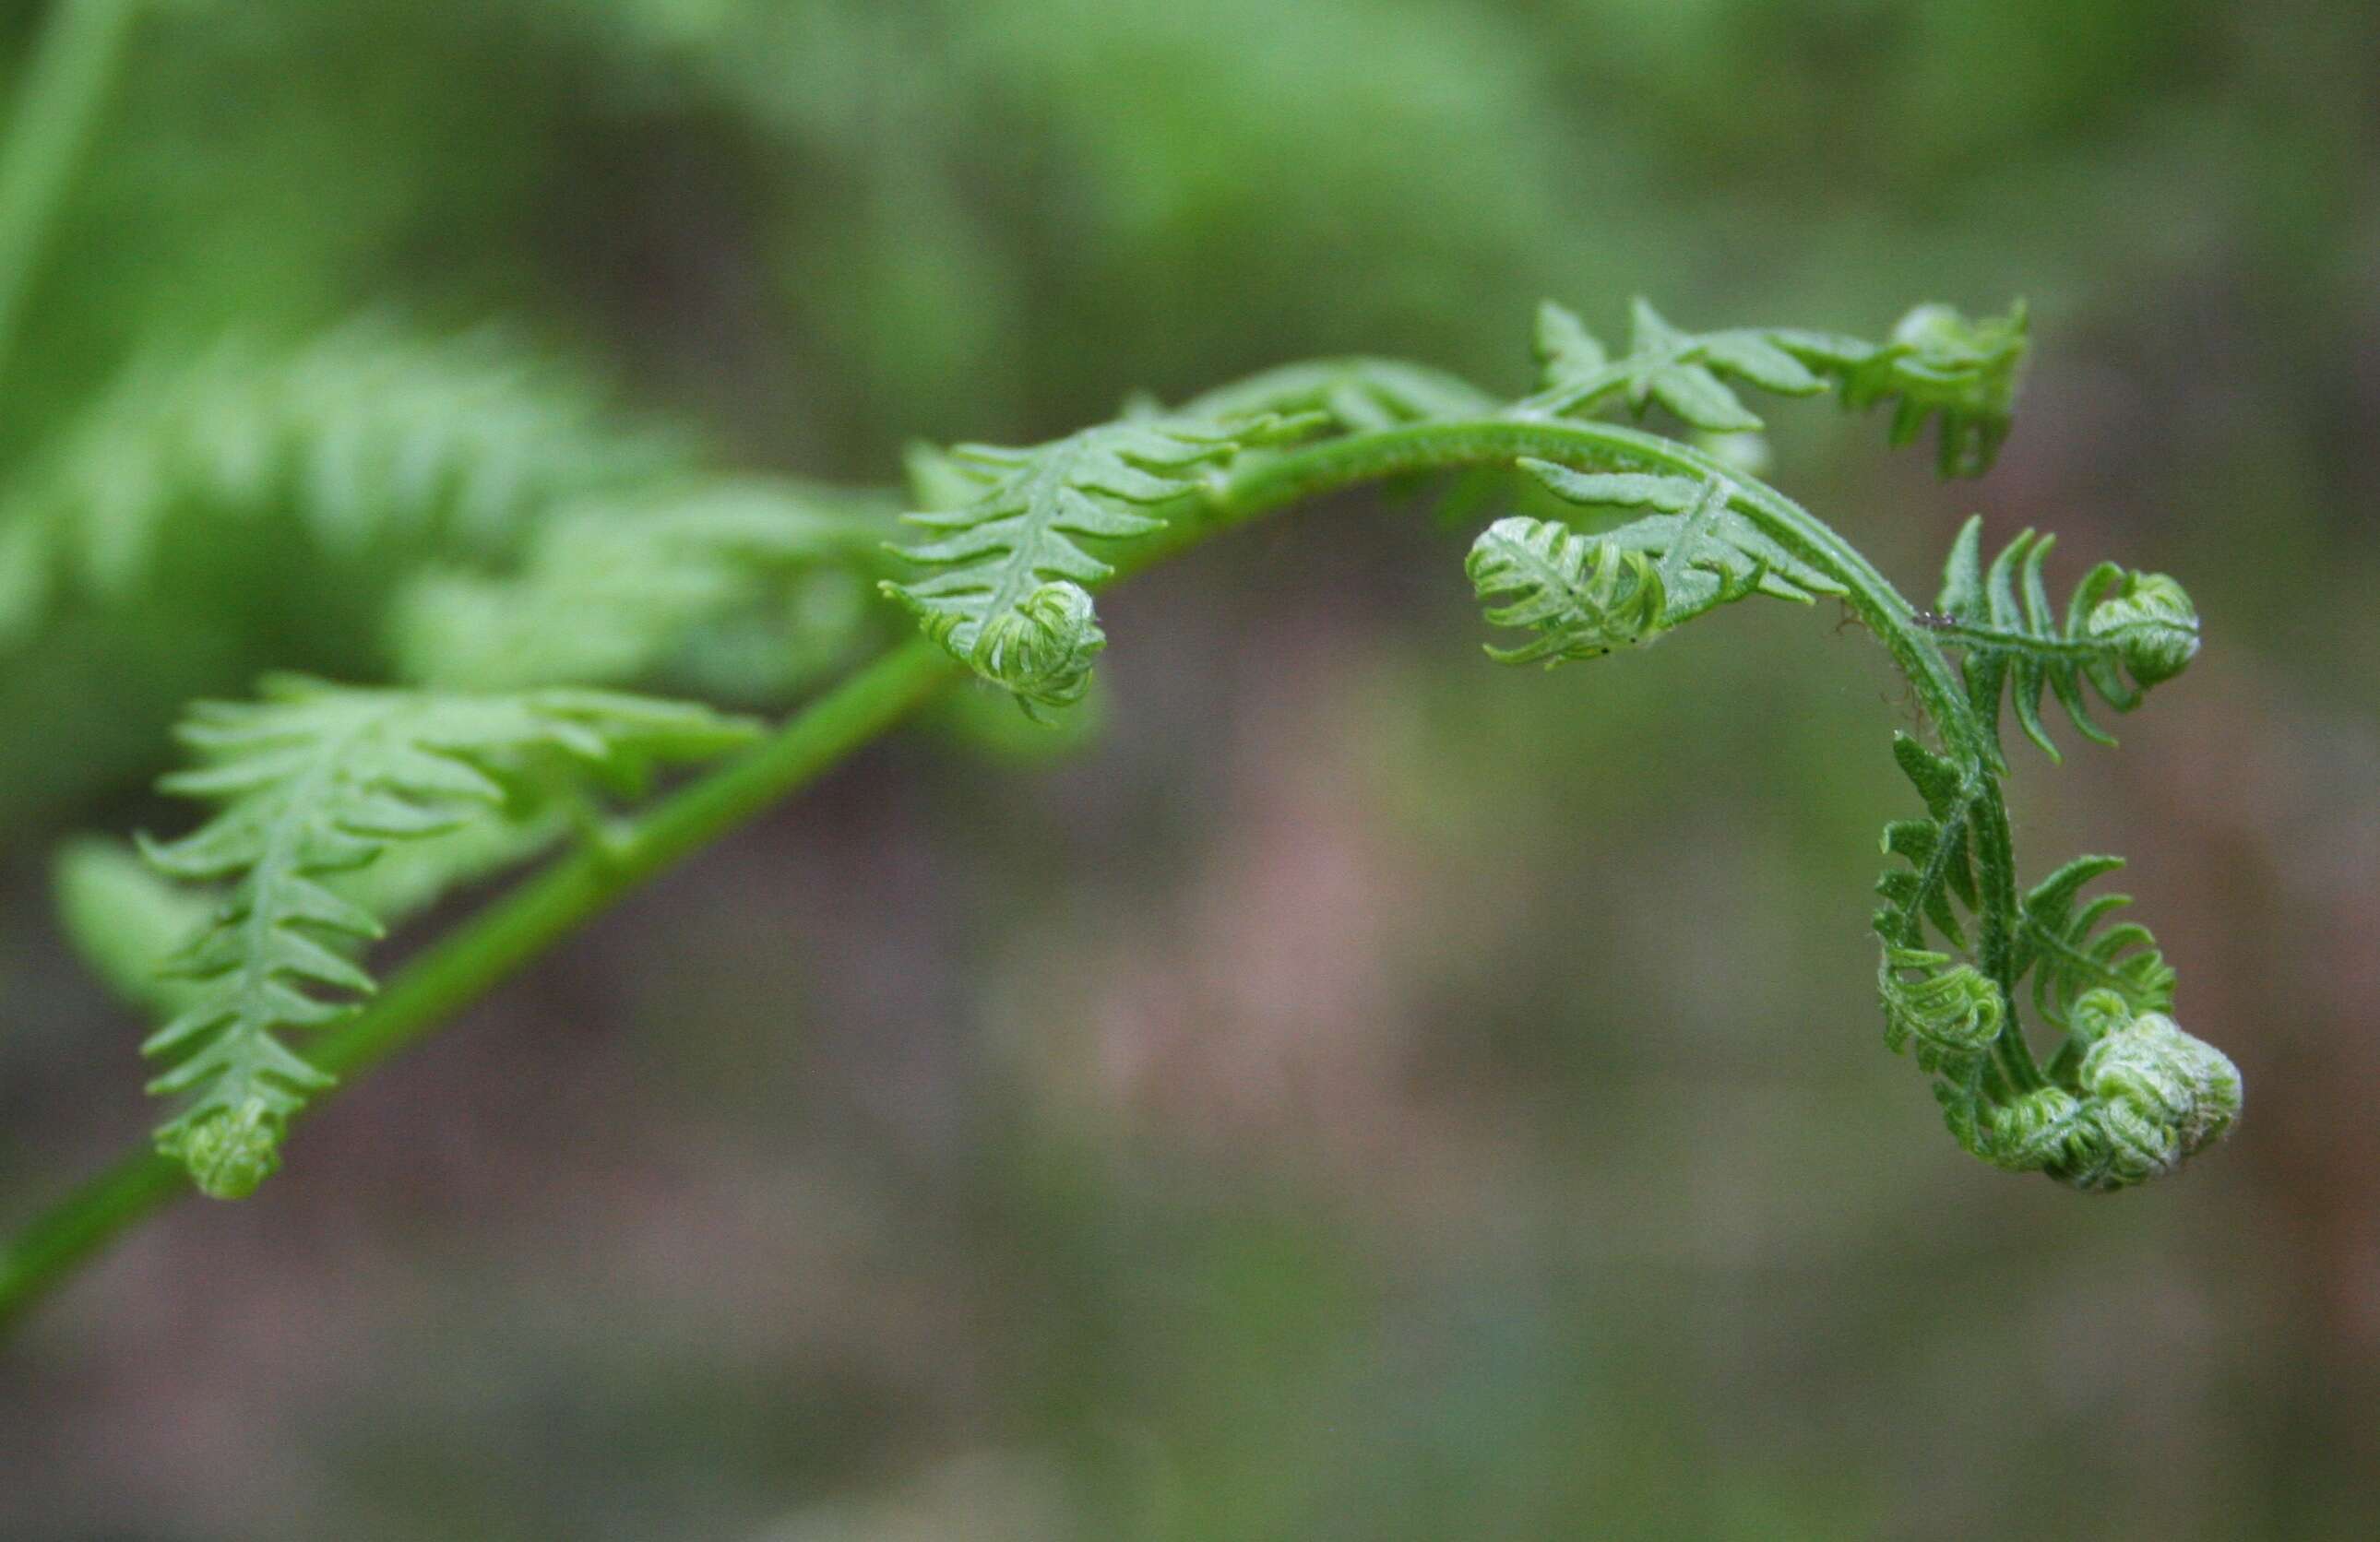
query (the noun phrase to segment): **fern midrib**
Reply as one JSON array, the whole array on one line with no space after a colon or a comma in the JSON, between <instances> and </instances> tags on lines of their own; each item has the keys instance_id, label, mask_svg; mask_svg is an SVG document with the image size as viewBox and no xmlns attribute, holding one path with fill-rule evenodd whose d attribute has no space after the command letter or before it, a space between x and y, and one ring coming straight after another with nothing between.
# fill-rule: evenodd
<instances>
[{"instance_id":1,"label":"fern midrib","mask_svg":"<svg viewBox=\"0 0 2380 1542\"><path fill-rule=\"evenodd\" d=\"M990 565L997 576L978 614L971 616L953 633L954 639L963 633L965 646L971 650L981 637L985 619L1010 613L1045 581L1039 570L1039 552L1049 541L1068 540L1057 528L1063 516L1062 500L1092 431L1078 431L1034 458L1023 480L1018 534L1004 556ZM1006 480L991 496L1002 497L1017 483Z\"/></svg>"},{"instance_id":2,"label":"fern midrib","mask_svg":"<svg viewBox=\"0 0 2380 1542\"><path fill-rule=\"evenodd\" d=\"M2054 957L2076 973L2089 976L2104 986L2119 989L2125 984L2125 977L2119 968L2105 965L2089 953L2077 949L2061 935L2041 926L2029 916L2022 916L2017 924L2022 938L2040 953Z\"/></svg>"},{"instance_id":3,"label":"fern midrib","mask_svg":"<svg viewBox=\"0 0 2380 1542\"><path fill-rule=\"evenodd\" d=\"M322 741L321 751L298 783L285 784L280 796L286 814L272 822L266 849L249 873L250 905L243 923L245 944L239 976L240 1018L224 1030L267 1036L292 1025L273 1022L272 1014L261 1009L278 967L268 964L274 933L287 924L290 911L284 905L265 902L307 875L302 855L318 832L335 829L325 816L339 805L343 768L356 746L385 726L386 715L361 720L357 726Z\"/></svg>"},{"instance_id":4,"label":"fern midrib","mask_svg":"<svg viewBox=\"0 0 2380 1542\"><path fill-rule=\"evenodd\" d=\"M2086 663L2111 651L2107 645L2049 634L2036 634L1963 622L1929 612L1916 613L1917 624L1945 643L1983 652L1993 652L2011 656L2056 657Z\"/></svg>"}]
</instances>

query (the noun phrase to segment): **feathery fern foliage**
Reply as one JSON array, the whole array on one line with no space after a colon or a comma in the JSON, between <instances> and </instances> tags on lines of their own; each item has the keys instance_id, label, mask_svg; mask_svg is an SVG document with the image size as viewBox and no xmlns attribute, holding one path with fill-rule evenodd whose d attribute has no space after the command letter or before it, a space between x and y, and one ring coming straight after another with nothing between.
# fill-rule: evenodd
<instances>
[{"instance_id":1,"label":"feathery fern foliage","mask_svg":"<svg viewBox=\"0 0 2380 1542\"><path fill-rule=\"evenodd\" d=\"M484 696L345 688L282 676L254 704L201 703L181 731L202 765L166 779L167 790L220 805L198 831L169 843L143 843L150 863L172 878L228 884L222 908L170 967L191 985L180 1011L143 1045L144 1052L170 1062L151 1090L189 1099L158 1135L159 1149L182 1160L203 1191L220 1196L245 1195L273 1170L285 1122L331 1079L282 1041L287 1030L320 1026L351 1010L347 999L373 989L355 953L382 933L383 920L337 892L326 880L370 862L393 844L445 834L495 811L554 797L589 780L630 790L658 763L710 758L749 738L752 726L698 707L577 689Z\"/></svg>"},{"instance_id":2,"label":"feathery fern foliage","mask_svg":"<svg viewBox=\"0 0 2380 1542\"><path fill-rule=\"evenodd\" d=\"M1617 647L1640 644L1718 606L1757 593L1803 603L1843 591L1840 584L1767 535L1730 504L1733 484L1724 476L1697 479L1641 473L1586 473L1525 456L1516 464L1563 502L1586 509L1652 510L1605 534L1585 535L1561 523L1513 516L1497 520L1476 540L1465 566L1479 599L1511 592L1521 598L1486 614L1491 625L1536 630L1540 637L1518 650L1487 650L1500 662L1556 662L1597 657Z\"/></svg>"},{"instance_id":3,"label":"feathery fern foliage","mask_svg":"<svg viewBox=\"0 0 2380 1542\"><path fill-rule=\"evenodd\" d=\"M843 660L868 626L863 578L892 522L880 501L840 492L748 480L663 490L631 500L611 498L558 510L538 526L516 568L504 574L440 566L409 582L393 606L389 630L402 676L429 685L498 690L549 684L615 685L669 678L746 699L782 696Z\"/></svg>"},{"instance_id":4,"label":"feathery fern foliage","mask_svg":"<svg viewBox=\"0 0 2380 1542\"><path fill-rule=\"evenodd\" d=\"M1236 422L1178 416L1125 418L1029 450L964 444L949 453L947 470L971 486L973 497L953 508L914 513L906 517L932 538L892 550L928 575L907 582L884 580L881 590L915 613L926 633L983 678L1013 693L1029 713L1040 714L1078 701L1089 686L1091 663L1106 644L1086 587L1110 578L1114 569L1086 543L1120 542L1163 528L1160 508L1196 493L1206 475L1248 447L1277 443L1312 428L1312 420L1265 415Z\"/></svg>"},{"instance_id":5,"label":"feathery fern foliage","mask_svg":"<svg viewBox=\"0 0 2380 1542\"><path fill-rule=\"evenodd\" d=\"M2104 746L2115 741L2088 716L2082 685L2086 681L2119 712L2137 708L2146 688L2180 673L2199 647L2199 619L2182 587L2164 575L2128 572L2110 562L2091 568L2071 594L2062 626L2051 608L2041 569L2056 536L2023 530L1985 568L1981 561L1981 516L1973 516L1955 540L1934 613L1921 618L1947 645L1961 650L1964 675L1978 715L1996 730L2004 691L2025 735L2054 760L2060 758L2042 722L2040 705L2045 690L2053 693L2081 734Z\"/></svg>"},{"instance_id":6,"label":"feathery fern foliage","mask_svg":"<svg viewBox=\"0 0 2380 1542\"><path fill-rule=\"evenodd\" d=\"M353 680L387 679L394 662L383 628L393 594L426 565L480 572L506 564L547 508L686 481L686 447L613 421L567 371L487 332L428 340L376 320L354 324L290 349L231 341L194 358L159 354L134 367L85 410L75 427L13 480L0 504L0 716L19 730L0 739L0 827L155 772L167 732L187 700L240 691L264 668L294 668ZM61 739L79 747L72 759L54 753Z\"/></svg>"},{"instance_id":7,"label":"feathery fern foliage","mask_svg":"<svg viewBox=\"0 0 2380 1542\"><path fill-rule=\"evenodd\" d=\"M2119 858L2089 856L2069 862L2026 893L2011 911L2005 899L2005 821L1989 769L1967 769L1902 735L1895 754L1925 805L1926 818L1888 824L1884 850L1905 862L1881 878L1876 928L1884 947L1878 975L1889 1049L1908 1050L1929 1074L1953 1137L1974 1155L2012 1171L2038 1171L2089 1192L2120 1188L2168 1172L2228 1131L2240 1108L2240 1076L2224 1054L2185 1032L2170 1018L2176 977L2145 928L2131 922L2102 926L2130 897L2106 894L2077 905L2083 885L2122 866ZM2028 1054L2011 1054L2015 992L2028 977L2036 1015L2066 1037L2042 1075ZM2111 1076L2101 1041L2113 1025L2127 1025L2125 1071ZM1977 944L1973 963L1956 956L1971 945L1964 917L1980 917L2001 938L1998 946ZM1932 951L1928 927L1954 952Z\"/></svg>"},{"instance_id":8,"label":"feathery fern foliage","mask_svg":"<svg viewBox=\"0 0 2380 1542\"><path fill-rule=\"evenodd\" d=\"M1524 416L1583 416L1617 398L1639 416L1656 403L1693 427L1713 432L1747 432L1764 426L1727 382L1788 396L1817 395L1833 382L1846 407L1859 411L1889 402L1895 407L1890 437L1896 445L1912 441L1930 421L1939 421L1938 467L1945 476L1977 476L1988 468L2008 431L2016 382L2025 351L2025 315L2021 306L2005 318L1973 321L1946 306L1925 306L1909 313L1882 346L1838 334L1791 329L1742 328L1695 334L1678 329L1641 297L1633 305L1631 349L1615 359L1573 312L1549 301L1541 307L1536 330L1540 389L1514 409Z\"/></svg>"},{"instance_id":9,"label":"feathery fern foliage","mask_svg":"<svg viewBox=\"0 0 2380 1542\"><path fill-rule=\"evenodd\" d=\"M558 497L634 485L682 463L682 450L664 440L625 433L564 377L483 334L436 342L415 339L379 320L340 329L290 354L275 355L235 340L185 363L155 358L138 365L11 497L0 525L10 532L0 646L22 637L49 612L79 602L121 603L215 577L225 544L298 542L358 573L395 552L425 549L488 556L510 548L529 515Z\"/></svg>"},{"instance_id":10,"label":"feathery fern foliage","mask_svg":"<svg viewBox=\"0 0 2380 1542\"><path fill-rule=\"evenodd\" d=\"M1892 747L1895 759L1925 804L1925 818L1893 821L1886 827L1882 850L1908 863L1881 879L1876 889L1888 904L1876 914L1876 928L1888 945L1912 952L1925 949L1927 924L1953 947L1964 949L1970 941L1961 914L1974 912L1982 903L1973 854L1973 819L1983 779L1906 735L1895 735Z\"/></svg>"},{"instance_id":11,"label":"feathery fern foliage","mask_svg":"<svg viewBox=\"0 0 2380 1542\"><path fill-rule=\"evenodd\" d=\"M2078 1002L2092 991L2113 991L2132 1013L2171 1012L2177 977L2145 927L2134 922L2110 923L2115 914L2131 904L2129 894L2103 894L2080 903L2080 891L2092 880L2122 868L2121 857L2088 855L2070 861L2024 894L2011 968L2018 979L2031 974L2034 1007L2041 1019L2061 1029L2070 1028Z\"/></svg>"},{"instance_id":12,"label":"feathery fern foliage","mask_svg":"<svg viewBox=\"0 0 2380 1542\"><path fill-rule=\"evenodd\" d=\"M1494 518L1464 564L1489 622L1533 635L1492 658L1552 665L1641 644L1738 599L1840 600L1878 636L1919 691L1938 747L1899 735L1893 749L1925 811L1888 825L1876 923L1886 1040L1930 1075L1955 1138L1986 1160L2101 1190L2166 1172L2228 1128L2239 1106L2237 1072L2170 1019L2175 979L2144 928L2115 918L2121 896L2081 897L2115 859L2082 857L2019 893L1995 720L2004 695L2038 740L2041 696L2053 692L2083 729L2082 683L2121 710L2183 667L2197 646L2197 617L2173 580L2103 565L2084 577L2061 624L2051 615L2040 571L2049 540L2026 532L1985 570L1972 521L1953 546L1937 613L1913 610L1840 536L1743 467L1638 428L1594 421L1598 408L1660 406L1699 431L1754 427L1736 388L1893 405L1896 441L1939 419L1944 472L1979 472L1999 443L2024 345L2022 313L1985 323L1921 308L1883 346L1787 328L1684 333L1639 302L1630 352L1611 358L1570 311L1546 306L1536 332L1540 389L1512 404L1425 368L1360 358L1277 369L1167 412L1149 406L1036 448L918 449L909 457L917 540L891 550L912 576L877 583L938 647L1040 719L1083 698L1104 641L1090 590L1198 530L1344 485L1447 475L1473 480L1462 502L1516 487L1567 512ZM577 786L659 760L716 753L746 730L706 710L586 690L685 661L691 639L735 613L774 613L762 652L835 651L853 635L848 606L815 598L872 580L880 516L868 502L757 485L693 496L681 482L639 498L590 495L483 568L448 566L414 579L396 610L407 667L443 686L513 694L359 690L283 681L259 705L201 708L185 735L206 763L168 784L224 805L207 826L149 855L173 878L221 885L219 908L176 959L173 1015L150 1046L173 1062L155 1086L191 1099L160 1137L211 1193L244 1193L273 1169L283 1127L324 1079L283 1038L335 1015L370 984L356 956L392 917L452 882L565 834ZM2022 1000L2061 1043L2036 1061L2019 1005ZM135 900L162 933L182 910L153 894ZM126 874L93 858L84 882L123 886Z\"/></svg>"}]
</instances>

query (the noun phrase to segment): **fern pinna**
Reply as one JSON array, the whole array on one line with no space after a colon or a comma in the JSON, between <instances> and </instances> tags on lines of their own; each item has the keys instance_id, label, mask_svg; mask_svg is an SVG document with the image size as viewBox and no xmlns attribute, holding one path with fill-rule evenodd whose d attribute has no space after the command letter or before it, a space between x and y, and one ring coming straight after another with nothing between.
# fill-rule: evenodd
<instances>
[{"instance_id":1,"label":"fern pinna","mask_svg":"<svg viewBox=\"0 0 2380 1542\"><path fill-rule=\"evenodd\" d=\"M288 677L270 683L258 704L201 704L181 732L204 764L167 778L166 790L222 805L209 822L174 843L144 844L151 864L176 879L228 883L220 909L167 967L193 984L189 1000L142 1048L173 1062L151 1090L190 1099L159 1133L160 1148L184 1160L200 1189L222 1197L246 1195L275 1167L285 1122L331 1080L283 1041L287 1030L315 1027L346 1014L347 998L374 989L351 951L382 935L382 922L327 880L371 862L395 843L423 840L558 795L590 779L633 788L654 762L710 758L751 737L752 726L696 707L577 689L478 696L341 688Z\"/></svg>"},{"instance_id":2,"label":"fern pinna","mask_svg":"<svg viewBox=\"0 0 2380 1542\"><path fill-rule=\"evenodd\" d=\"M1464 570L1500 639L1491 659L1551 667L1647 644L1736 600L1836 601L1877 637L1910 681L1931 734L1893 742L1920 811L1886 826L1875 927L1885 1041L1929 1075L1955 1139L1984 1160L2096 1191L2168 1172L2228 1130L2241 1103L2237 1071L2175 1022L2175 975L2119 896L2085 892L2119 862L2083 856L2021 889L2003 795L2002 703L2046 750L2045 695L2096 741L2084 688L2120 713L2182 670L2199 645L2197 615L2174 579L2099 565L2056 613L2044 574L2050 539L2025 531L1985 565L1977 521L1953 541L1939 597L1920 611L1840 535L1741 464L1640 422L1658 411L1694 432L1745 434L1762 427L1743 395L1836 395L1848 409L1888 408L1896 443L1935 424L1944 473L1981 473L2004 439L2026 340L2022 312L1986 322L1925 306L1880 343L1791 328L1687 332L1640 301L1628 349L1611 351L1560 306L1538 313L1535 388L1510 400L1423 366L1358 358L1282 367L1167 409L1148 406L1036 448L966 447L912 457L914 529L880 589L922 632L795 713L771 738L622 826L586 812L587 786L730 749L752 730L704 709L591 691L754 594L747 574L786 570L860 585L881 570L866 508L791 523L725 505L555 523L508 589L471 581L412 612L439 659L437 690L370 690L282 680L254 705L197 709L184 731L202 763L168 785L221 805L211 822L147 854L173 880L221 886L212 915L169 965L171 1018L150 1042L171 1064L156 1087L187 1099L158 1137L210 1194L244 1194L274 1167L286 1122L324 1085L303 1035L370 989L363 946L441 887L582 834L592 843L442 947L447 967L483 990L630 884L728 831L968 673L1043 720L1073 710L1106 643L1094 591L1218 532L1356 484L1457 479L1463 507L1517 488L1528 512L1498 512L1470 548ZM190 911L103 854L68 868L78 913L121 904L156 935ZM608 596L635 646L539 649L539 627L566 628L591 596ZM427 1033L448 1004L443 987L365 1011L377 1044ZM641 599L632 576L649 565L662 587Z\"/></svg>"}]
</instances>

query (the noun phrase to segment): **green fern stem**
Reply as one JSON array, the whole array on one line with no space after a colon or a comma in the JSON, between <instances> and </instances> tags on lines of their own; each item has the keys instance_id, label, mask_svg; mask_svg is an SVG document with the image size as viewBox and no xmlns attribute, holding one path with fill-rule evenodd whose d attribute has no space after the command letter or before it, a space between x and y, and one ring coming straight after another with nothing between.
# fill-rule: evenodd
<instances>
[{"instance_id":1,"label":"green fern stem","mask_svg":"<svg viewBox=\"0 0 2380 1542\"><path fill-rule=\"evenodd\" d=\"M426 1037L628 892L804 787L965 674L964 667L936 642L919 637L883 655L796 713L761 745L520 885L396 972L365 1009L309 1040L309 1060L351 1087L358 1072ZM1113 558L1115 582L1259 517L1366 483L1415 473L1502 467L1527 456L1585 470L1639 470L1701 477L1729 475L1723 464L1690 447L1627 427L1590 422L1481 419L1414 423L1346 436L1245 463L1159 529L1133 540ZM1949 751L1964 770L1986 904L1978 953L1986 972L2010 994L2015 888L1994 741L1912 606L1858 552L1792 501L1755 482L1735 481L1739 510L1771 538L1842 584L1845 601L1905 672ZM0 1329L128 1228L188 1189L181 1167L141 1147L30 1222L0 1253ZM1999 1036L1998 1075L2019 1090L2044 1085L2029 1050L2013 1029Z\"/></svg>"},{"instance_id":2,"label":"green fern stem","mask_svg":"<svg viewBox=\"0 0 2380 1542\"><path fill-rule=\"evenodd\" d=\"M498 900L395 973L365 1010L309 1038L306 1059L346 1087L359 1072L428 1035L627 892L811 782L856 748L881 735L961 673L943 650L920 637L887 653L806 708L753 751L683 789L641 819L603 835ZM190 1191L183 1165L143 1147L26 1225L0 1254L0 1330L5 1330L29 1305L116 1236L170 1200Z\"/></svg>"},{"instance_id":3,"label":"green fern stem","mask_svg":"<svg viewBox=\"0 0 2380 1542\"><path fill-rule=\"evenodd\" d=\"M1966 774L1965 798L1984 897L1977 944L1978 964L2010 1002L2014 1000L2015 917L2020 914L2011 838L1998 778L2005 769L1996 741L1920 613L1859 551L1790 498L1761 483L1737 478L1723 462L1689 445L1627 426L1589 421L1500 419L1417 423L1326 442L1258 464L1227 482L1206 513L1183 515L1116 565L1126 573L1215 533L1291 505L1367 481L1536 458L1585 469L1722 478L1733 486L1737 508L1770 538L1843 585L1843 602L1883 645L1909 681L1946 747ZM1998 1074L2011 1090L2026 1091L2047 1085L2027 1042L2012 1025L1995 1043Z\"/></svg>"}]
</instances>

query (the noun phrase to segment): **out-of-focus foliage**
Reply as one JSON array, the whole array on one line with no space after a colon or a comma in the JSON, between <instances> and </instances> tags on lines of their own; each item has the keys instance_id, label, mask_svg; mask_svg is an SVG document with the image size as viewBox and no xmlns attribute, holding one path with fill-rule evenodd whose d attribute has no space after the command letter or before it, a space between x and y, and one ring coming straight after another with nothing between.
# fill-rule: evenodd
<instances>
[{"instance_id":1,"label":"out-of-focus foliage","mask_svg":"<svg viewBox=\"0 0 2380 1542\"><path fill-rule=\"evenodd\" d=\"M1871 742L1883 686L1815 690L1848 649L1777 607L1733 606L1621 671L1512 681L1485 665L1448 540L1369 506L1263 538L1104 603L1153 642L1104 662L1110 737L1067 768L1010 777L882 755L746 855L692 872L392 1078L441 1094L436 1138L367 1099L338 1112L273 1210L175 1224L127 1252L0 1366L0 1530L14 1536L1357 1536L2065 1533L2364 1536L2380 1487L2374 1123L2380 589L2380 312L2370 8L2342 1L1615 0L1553 7L1500 0L248 0L152 6L0 389L0 486L25 496L132 386L239 346L259 360L306 357L363 312L434 341L499 318L568 393L701 435L696 471L888 481L911 438L1023 443L1281 358L1375 349L1427 358L1515 393L1513 314L1541 295L1854 327L1910 295L2034 302L2028 411L1992 479L1952 496L1828 449L1861 425L1782 422L1772 450L1912 594L1970 511L1995 550L2030 525L2186 581L2210 649L2113 758L2088 757L2013 810L2021 827L2146 854L2126 876L2192 971L2179 1019L2227 1043L2260 1092L2223 1165L2119 1213L1967 1169L1876 1046L1861 917L1806 903L1873 877L1871 808L1901 793ZM397 563L370 569L338 647L242 646L144 611L45 635L0 671L0 783L11 880L0 922L0 1189L26 1202L147 1121L124 1075L138 1030L81 985L51 938L41 848L138 795L178 700L242 691L263 662L385 678ZM527 547L436 568L467 587L549 573ZM43 6L0 7L11 70ZM1681 950L1717 930L1737 941L1718 965Z\"/></svg>"}]
</instances>

